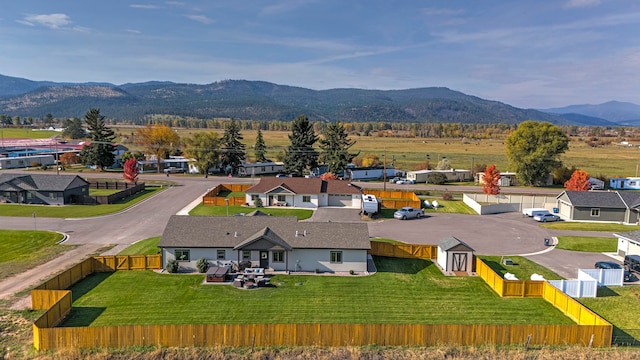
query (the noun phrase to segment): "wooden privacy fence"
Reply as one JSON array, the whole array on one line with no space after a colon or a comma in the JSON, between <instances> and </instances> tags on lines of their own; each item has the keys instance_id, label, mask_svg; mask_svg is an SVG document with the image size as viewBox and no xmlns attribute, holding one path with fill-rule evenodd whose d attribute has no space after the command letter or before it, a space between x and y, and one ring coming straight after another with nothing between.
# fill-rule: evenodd
<instances>
[{"instance_id":1,"label":"wooden privacy fence","mask_svg":"<svg viewBox=\"0 0 640 360\"><path fill-rule=\"evenodd\" d=\"M396 244L372 241L371 246L370 255L379 256L402 258L437 259L437 246L433 245L400 244Z\"/></svg>"},{"instance_id":2,"label":"wooden privacy fence","mask_svg":"<svg viewBox=\"0 0 640 360\"><path fill-rule=\"evenodd\" d=\"M506 280L490 268L485 262L478 258L476 258L476 273L501 297L543 297L543 291L544 281L520 280Z\"/></svg>"},{"instance_id":3,"label":"wooden privacy fence","mask_svg":"<svg viewBox=\"0 0 640 360\"><path fill-rule=\"evenodd\" d=\"M42 350L46 349L102 347L117 348L136 346L178 347L193 346L245 346L322 346L326 347L378 345L383 346L439 346L444 345L473 346L489 344L500 345L521 345L526 343L531 334L530 345L554 345L577 344L585 346L608 346L608 339L597 336L592 337L597 327L593 326L561 325L503 325L417 324L193 324L191 325L138 325L72 328L74 327L44 328L38 329L39 338L34 341Z\"/></svg>"},{"instance_id":4,"label":"wooden privacy fence","mask_svg":"<svg viewBox=\"0 0 640 360\"><path fill-rule=\"evenodd\" d=\"M420 199L418 197L414 192L406 191L393 191L373 190L367 189L364 193L374 195L381 200L381 206L384 208L397 209L403 207L408 206L416 208L421 208L422 204Z\"/></svg>"},{"instance_id":5,"label":"wooden privacy fence","mask_svg":"<svg viewBox=\"0 0 640 360\"><path fill-rule=\"evenodd\" d=\"M143 263L147 266L160 265L160 255L122 256L103 256L88 259L46 282L31 293L33 309L48 309L33 325L34 347L38 350L52 350L64 348L93 347L167 346L361 346L373 344L388 346L429 346L452 345L467 346L488 345L519 345L527 343L531 345L576 345L602 347L611 346L612 325L545 281L542 286L542 297L578 323L578 325L506 325L452 324L197 324L175 325L137 325L90 327L55 327L71 310L71 291L64 290L93 272L142 268ZM432 245L398 244L372 242L371 255L431 259L437 257L437 247ZM499 294L514 292L525 295L516 296L537 296L535 285L510 291L505 282L479 258L476 265L483 271L481 277Z\"/></svg>"},{"instance_id":6,"label":"wooden privacy fence","mask_svg":"<svg viewBox=\"0 0 640 360\"><path fill-rule=\"evenodd\" d=\"M203 205L208 206L223 206L227 205L227 199L229 205L237 205L235 206L244 205L246 202L245 197L217 197L222 192L244 192L254 185L248 184L222 184L218 185L203 196Z\"/></svg>"}]
</instances>

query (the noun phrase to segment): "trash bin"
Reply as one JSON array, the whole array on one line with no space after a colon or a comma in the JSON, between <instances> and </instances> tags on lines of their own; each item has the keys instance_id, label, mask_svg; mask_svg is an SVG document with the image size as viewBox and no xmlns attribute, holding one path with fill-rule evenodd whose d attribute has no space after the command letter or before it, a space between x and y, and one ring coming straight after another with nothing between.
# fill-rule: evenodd
<instances>
[{"instance_id":1,"label":"trash bin","mask_svg":"<svg viewBox=\"0 0 640 360\"><path fill-rule=\"evenodd\" d=\"M553 213L556 214L559 212L559 208L555 207L553 209Z\"/></svg>"},{"instance_id":2,"label":"trash bin","mask_svg":"<svg viewBox=\"0 0 640 360\"><path fill-rule=\"evenodd\" d=\"M548 238L544 238L544 245L546 246L550 246L551 242L552 241Z\"/></svg>"}]
</instances>

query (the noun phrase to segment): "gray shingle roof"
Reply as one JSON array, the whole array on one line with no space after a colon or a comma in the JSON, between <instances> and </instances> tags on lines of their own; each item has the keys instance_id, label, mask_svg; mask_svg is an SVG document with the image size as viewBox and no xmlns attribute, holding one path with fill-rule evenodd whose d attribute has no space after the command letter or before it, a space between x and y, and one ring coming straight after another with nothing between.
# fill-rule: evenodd
<instances>
[{"instance_id":1,"label":"gray shingle roof","mask_svg":"<svg viewBox=\"0 0 640 360\"><path fill-rule=\"evenodd\" d=\"M0 184L4 184L9 183L16 187L26 190L53 191L63 191L73 188L85 186L88 182L77 175L70 175L62 174L58 175L40 174L0 174Z\"/></svg>"},{"instance_id":2,"label":"gray shingle roof","mask_svg":"<svg viewBox=\"0 0 640 360\"><path fill-rule=\"evenodd\" d=\"M640 230L636 230L629 232L619 233L613 234L619 237L623 237L629 239L640 242Z\"/></svg>"},{"instance_id":3,"label":"gray shingle roof","mask_svg":"<svg viewBox=\"0 0 640 360\"><path fill-rule=\"evenodd\" d=\"M281 187L286 189L296 194L318 194L322 193L335 194L360 194L360 190L354 187L350 186L348 181L338 180L323 180L319 178L286 178L262 177L259 183L248 189L244 192L254 194L264 194L276 188Z\"/></svg>"},{"instance_id":4,"label":"gray shingle roof","mask_svg":"<svg viewBox=\"0 0 640 360\"><path fill-rule=\"evenodd\" d=\"M261 237L255 235L261 232L267 235L264 239L269 240L279 239L292 248L339 249L371 249L367 224L363 223L309 222L298 222L296 217L282 217L266 216L248 217L244 216L230 217L177 216L171 217L165 229L158 247L220 247L233 248L247 241L251 242Z\"/></svg>"},{"instance_id":5,"label":"gray shingle roof","mask_svg":"<svg viewBox=\"0 0 640 360\"><path fill-rule=\"evenodd\" d=\"M565 194L573 206L582 207L618 208L626 208L625 203L616 191L566 191L562 193ZM562 196L561 193L558 197Z\"/></svg>"},{"instance_id":6,"label":"gray shingle roof","mask_svg":"<svg viewBox=\"0 0 640 360\"><path fill-rule=\"evenodd\" d=\"M456 247L458 247L458 250L463 250L474 251L471 247L462 241L452 236L448 236L438 242L438 247L439 247L445 251L447 251Z\"/></svg>"},{"instance_id":7,"label":"gray shingle roof","mask_svg":"<svg viewBox=\"0 0 640 360\"><path fill-rule=\"evenodd\" d=\"M629 208L635 208L640 207L640 193L638 192L624 191L618 191L619 196L620 196Z\"/></svg>"}]
</instances>

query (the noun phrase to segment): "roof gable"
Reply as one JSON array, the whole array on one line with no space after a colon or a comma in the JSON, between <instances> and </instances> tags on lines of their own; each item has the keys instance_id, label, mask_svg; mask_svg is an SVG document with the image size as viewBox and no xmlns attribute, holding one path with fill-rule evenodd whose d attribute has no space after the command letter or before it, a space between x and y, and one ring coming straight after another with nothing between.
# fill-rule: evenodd
<instances>
[{"instance_id":1,"label":"roof gable","mask_svg":"<svg viewBox=\"0 0 640 360\"><path fill-rule=\"evenodd\" d=\"M438 247L445 251L455 250L470 251L475 251L471 247L462 241L452 236L450 236L443 239L438 242Z\"/></svg>"},{"instance_id":2,"label":"roof gable","mask_svg":"<svg viewBox=\"0 0 640 360\"><path fill-rule=\"evenodd\" d=\"M261 240L265 240L275 246L287 250L292 250L291 246L288 244L268 227L265 227L251 236L234 247L234 250L237 250L245 248Z\"/></svg>"},{"instance_id":3,"label":"roof gable","mask_svg":"<svg viewBox=\"0 0 640 360\"><path fill-rule=\"evenodd\" d=\"M566 200L572 205L576 207L589 207L612 208L626 208L627 206L620 196L617 191L565 191L556 198Z\"/></svg>"},{"instance_id":4,"label":"roof gable","mask_svg":"<svg viewBox=\"0 0 640 360\"><path fill-rule=\"evenodd\" d=\"M339 180L325 180L318 178L286 178L262 177L259 183L246 190L245 193L258 194L270 193L275 189L279 187L290 190L293 194L318 194L322 193L333 194L360 194L360 190L350 185L349 181Z\"/></svg>"},{"instance_id":5,"label":"roof gable","mask_svg":"<svg viewBox=\"0 0 640 360\"><path fill-rule=\"evenodd\" d=\"M69 175L63 174L59 175L39 174L30 174L26 175L18 174L0 174L0 184L6 183L10 183L15 187L25 190L54 191L64 191L68 189L79 187L88 186L89 182L76 175Z\"/></svg>"}]
</instances>

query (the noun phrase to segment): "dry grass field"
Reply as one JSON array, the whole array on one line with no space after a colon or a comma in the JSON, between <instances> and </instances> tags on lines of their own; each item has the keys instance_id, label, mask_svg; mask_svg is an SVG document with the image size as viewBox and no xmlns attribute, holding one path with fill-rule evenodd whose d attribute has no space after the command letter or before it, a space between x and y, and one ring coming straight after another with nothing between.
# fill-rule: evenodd
<instances>
[{"instance_id":1,"label":"dry grass field","mask_svg":"<svg viewBox=\"0 0 640 360\"><path fill-rule=\"evenodd\" d=\"M382 162L385 156L388 164L395 163L395 167L406 171L421 168L428 156L433 166L444 157L448 158L453 168L470 169L475 164L495 164L501 172L509 171L503 140L442 139L399 137L359 136L355 135L350 138L356 141L352 149L360 152L360 156L367 154L376 154ZM635 176L639 162L640 151L639 147L627 147L615 145L609 145L595 148L588 145L579 138L571 138L569 149L562 157L564 164L585 170L593 176L604 175L610 177ZM263 131L263 136L268 149L267 156L275 160L279 153L283 152L289 144L288 136L291 132L281 131ZM252 147L255 143L256 131L244 130L242 132L247 149L248 160L252 161ZM185 129L176 129L181 137L189 136L195 132L213 130ZM117 133L125 136L135 132L134 128L115 127ZM132 146L128 143L124 140L125 145Z\"/></svg>"}]
</instances>

